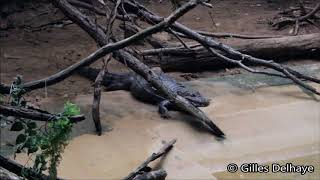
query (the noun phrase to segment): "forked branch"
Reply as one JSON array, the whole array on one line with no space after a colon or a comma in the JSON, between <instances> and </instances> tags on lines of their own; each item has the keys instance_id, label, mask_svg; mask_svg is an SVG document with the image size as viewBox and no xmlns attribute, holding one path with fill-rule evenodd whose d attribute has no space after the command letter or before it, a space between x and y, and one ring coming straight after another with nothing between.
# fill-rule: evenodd
<instances>
[{"instance_id":1,"label":"forked branch","mask_svg":"<svg viewBox=\"0 0 320 180\"><path fill-rule=\"evenodd\" d=\"M305 75L301 76L302 74L288 67L278 64L271 60L266 60L254 57L240 52L236 50L231 47L216 41L209 37L204 36L193 30L181 24L176 22L171 27L176 31L183 34L189 38L194 40L201 44L205 48L211 53L216 56L225 61L238 65L249 72L262 74L273 75L283 77L290 79L295 83L300 86L310 91L315 94L320 95L320 92L316 89L302 81L303 80L307 79L313 82L319 83L319 79ZM137 2L133 0L124 0L126 11L128 12L137 14L141 20L147 21L148 23L153 24L159 22L161 18L153 13L149 10ZM252 63L266 67L276 70L279 74L269 73L264 71L254 70L245 65L244 62ZM223 51L226 55L221 54L217 50Z\"/></svg>"},{"instance_id":2,"label":"forked branch","mask_svg":"<svg viewBox=\"0 0 320 180\"><path fill-rule=\"evenodd\" d=\"M159 158L169 152L172 148L176 141L176 139L174 139L169 142L164 144L164 145L158 152L154 153L145 160L135 171L131 172L128 176L123 179L126 180L130 180L135 179L135 177L141 173L143 173L146 168L147 168L149 163Z\"/></svg>"}]
</instances>

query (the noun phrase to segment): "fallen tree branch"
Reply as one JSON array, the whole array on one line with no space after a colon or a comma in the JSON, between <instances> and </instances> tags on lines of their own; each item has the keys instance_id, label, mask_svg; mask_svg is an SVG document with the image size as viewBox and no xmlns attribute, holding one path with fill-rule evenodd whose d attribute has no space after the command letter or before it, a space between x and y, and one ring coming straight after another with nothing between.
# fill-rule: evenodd
<instances>
[{"instance_id":1,"label":"fallen tree branch","mask_svg":"<svg viewBox=\"0 0 320 180\"><path fill-rule=\"evenodd\" d=\"M69 3L75 6L86 9L95 13L98 15L103 16L107 16L107 12L102 9L99 8L88 3L79 1L77 0L68 0ZM125 14L127 15L122 15L116 14L117 19L123 20L125 21L129 21L135 18L136 18L136 16L131 14L132 15Z\"/></svg>"},{"instance_id":2,"label":"fallen tree branch","mask_svg":"<svg viewBox=\"0 0 320 180\"><path fill-rule=\"evenodd\" d=\"M107 63L109 62L111 58L111 54L108 54L106 58L103 58L103 65L98 75L95 80L94 85L94 91L92 109L92 118L95 124L96 131L100 137L102 130L100 116L100 110L101 90L101 86L104 75L107 67ZM112 30L114 22L116 18L117 12L117 10L121 2L121 0L117 0L117 2L115 6L111 12L108 17L106 36L106 42L109 43L112 35ZM97 27L97 19L95 19L96 25Z\"/></svg>"},{"instance_id":3,"label":"fallen tree branch","mask_svg":"<svg viewBox=\"0 0 320 180\"><path fill-rule=\"evenodd\" d=\"M7 116L12 116L24 118L33 120L42 121L52 121L56 120L57 116L58 115L47 113L41 112L37 110L33 109L24 108L22 107L6 106L2 104L0 104L0 114ZM80 115L76 116L72 116L68 118L72 123L76 123L81 121L85 119L84 115Z\"/></svg>"},{"instance_id":4,"label":"fallen tree branch","mask_svg":"<svg viewBox=\"0 0 320 180\"><path fill-rule=\"evenodd\" d=\"M131 180L134 179L137 175L144 171L148 166L149 163L157 159L165 154L171 150L176 141L176 139L174 139L167 143L156 153L154 153L145 160L135 171L131 172L128 176L123 179L127 180Z\"/></svg>"},{"instance_id":5,"label":"fallen tree branch","mask_svg":"<svg viewBox=\"0 0 320 180\"><path fill-rule=\"evenodd\" d=\"M166 171L165 171L161 169L157 170L148 172L141 172L141 174L138 174L135 178L134 176L133 180L163 180L165 179L167 175Z\"/></svg>"},{"instance_id":6,"label":"fallen tree branch","mask_svg":"<svg viewBox=\"0 0 320 180\"><path fill-rule=\"evenodd\" d=\"M105 63L104 65L101 69L101 70L96 79L94 83L94 95L92 107L92 118L94 122L96 130L96 131L100 137L102 130L100 118L100 108L101 90L101 85L103 78L103 77L105 73Z\"/></svg>"},{"instance_id":7,"label":"fallen tree branch","mask_svg":"<svg viewBox=\"0 0 320 180\"><path fill-rule=\"evenodd\" d=\"M317 4L314 9L305 8L302 2L303 1L299 1L299 8L291 9L287 11L279 13L283 16L278 17L276 16L273 21L271 25L273 27L274 27L279 30L288 25L295 25L293 29L293 34L296 35L299 33L300 24L303 22L306 22L320 29L320 25L316 24L316 21L314 20L318 20L319 17L315 15L320 11L320 3ZM300 11L300 15L296 16L294 12L296 11Z\"/></svg>"},{"instance_id":8,"label":"fallen tree branch","mask_svg":"<svg viewBox=\"0 0 320 180\"><path fill-rule=\"evenodd\" d=\"M170 26L176 31L183 34L191 39L196 41L206 48L209 52L218 57L224 61L237 65L246 70L253 73L263 74L284 77L291 79L295 83L300 86L310 91L315 94L320 95L320 93L316 89L302 81L303 77L300 76L301 74L292 69L281 65L271 60L266 60L254 57L240 52L236 50L231 47L216 41L209 37L204 36L189 28L181 24L176 22ZM137 14L141 20L144 20L151 24L158 23L161 19L161 17L155 15L137 2L133 0L124 0L124 7L126 8L126 12ZM252 63L270 68L275 70L281 74L270 73L265 71L261 71L250 68L243 63L245 62ZM318 82L318 79L314 81L315 78L304 75L309 81ZM218 52L217 50L226 53L226 56Z\"/></svg>"},{"instance_id":9,"label":"fallen tree branch","mask_svg":"<svg viewBox=\"0 0 320 180\"><path fill-rule=\"evenodd\" d=\"M85 16L73 7L65 0L54 0L53 3L67 16L74 22L76 23L88 33L91 37L97 41L100 46L106 45L76 64L72 65L56 74L44 79L27 83L21 85L21 87L28 91L46 86L49 86L62 80L69 76L78 69L94 62L108 53L113 52L113 55L121 62L126 65L138 74L140 75L167 97L173 103L183 110L197 118L210 132L218 137L224 137L224 133L199 109L195 107L184 98L178 95L165 85L156 73L128 52L121 50L117 50L125 47L136 40L147 36L162 30L162 29L167 27L185 13L196 6L200 1L196 0L192 0L185 4L168 17L164 19L159 23L136 34L130 37L115 43L106 44L105 35L101 27L97 26L89 18ZM10 87L8 86L1 85L0 90L4 93L10 93Z\"/></svg>"},{"instance_id":10,"label":"fallen tree branch","mask_svg":"<svg viewBox=\"0 0 320 180\"><path fill-rule=\"evenodd\" d=\"M55 27L63 27L73 24L73 22L70 22L63 17L63 18L55 20L51 22L46 23L39 25L35 26L27 25L23 25L22 28L27 31L31 32L35 32L44 30L48 28Z\"/></svg>"},{"instance_id":11,"label":"fallen tree branch","mask_svg":"<svg viewBox=\"0 0 320 180\"><path fill-rule=\"evenodd\" d=\"M120 24L119 27L120 28L124 31L126 35L130 35L130 36L135 34L139 32L144 30L136 25L129 23L124 24ZM171 45L168 43L158 38L156 38L152 36L149 36L144 39L144 40L148 42L153 48L163 48Z\"/></svg>"},{"instance_id":12,"label":"fallen tree branch","mask_svg":"<svg viewBox=\"0 0 320 180\"><path fill-rule=\"evenodd\" d=\"M32 170L33 169L26 168L23 166L14 161L11 160L5 157L0 154L0 166L9 171L21 177L26 177L27 179L34 180L49 180L52 179L48 176L43 174L40 174ZM57 180L61 180L63 179L57 178ZM24 171L26 173L21 173Z\"/></svg>"},{"instance_id":13,"label":"fallen tree branch","mask_svg":"<svg viewBox=\"0 0 320 180\"><path fill-rule=\"evenodd\" d=\"M295 36L290 36L277 38L273 38L249 40L245 40L237 41L234 45L233 42L228 43L237 50L245 54L253 55L260 58L273 59L277 62L284 61L289 59L301 57L306 58L320 57L320 36L319 32L314 34L311 34ZM191 71L200 71L216 69L221 69L234 66L234 65L218 59L218 57L213 55L205 48L199 44L193 44L195 43L187 45L193 49L189 50L182 47L153 49L140 51L140 55L145 56L146 62L152 65L159 65L164 71L182 71L186 72ZM246 64L249 65L256 65L254 64Z\"/></svg>"},{"instance_id":14,"label":"fallen tree branch","mask_svg":"<svg viewBox=\"0 0 320 180\"><path fill-rule=\"evenodd\" d=\"M199 34L210 37L217 38L231 38L248 39L260 39L273 38L277 38L282 36L273 36L269 35L271 36L265 35L248 35L232 33L218 33L203 31L197 31Z\"/></svg>"},{"instance_id":15,"label":"fallen tree branch","mask_svg":"<svg viewBox=\"0 0 320 180\"><path fill-rule=\"evenodd\" d=\"M196 5L189 6L181 11L178 11L162 21L162 22L155 25L137 33L134 35L120 41L113 43L106 44L106 40L105 35L101 27L95 28L96 26L90 19L82 14L74 8L67 2L64 0L55 0L52 2L56 2L58 7L66 14L70 16L69 19L76 21L77 24L88 32L89 35L95 39L98 43L102 47L96 51L85 58L74 64L57 73L50 76L42 79L21 84L21 88L22 88L27 92L37 89L52 85L57 83L72 75L78 68L84 67L91 64L106 55L112 52L123 48L131 44L140 39L142 39L150 35L158 32L167 27L171 24L177 19L185 13L194 7ZM0 84L0 93L6 94L10 94L10 86L2 84Z\"/></svg>"},{"instance_id":16,"label":"fallen tree branch","mask_svg":"<svg viewBox=\"0 0 320 180\"><path fill-rule=\"evenodd\" d=\"M15 174L7 170L0 166L0 179L5 180L22 180L22 178Z\"/></svg>"}]
</instances>

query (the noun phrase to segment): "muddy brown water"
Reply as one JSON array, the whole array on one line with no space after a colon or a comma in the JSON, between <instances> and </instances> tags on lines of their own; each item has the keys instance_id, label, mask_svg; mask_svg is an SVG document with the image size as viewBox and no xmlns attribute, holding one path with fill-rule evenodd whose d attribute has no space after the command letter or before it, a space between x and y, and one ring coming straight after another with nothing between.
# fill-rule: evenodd
<instances>
[{"instance_id":1,"label":"muddy brown water","mask_svg":"<svg viewBox=\"0 0 320 180\"><path fill-rule=\"evenodd\" d=\"M172 111L172 119L166 120L161 119L157 113L157 107L141 103L135 100L127 92L121 91L102 94L101 109L102 124L104 131L101 137L93 134L94 128L90 115L92 99L92 95L81 95L71 100L81 106L82 112L87 115L87 120L74 126L72 138L64 153L58 172L60 177L71 179L118 179L123 177L133 170L145 159L162 145L163 141L168 141L177 137L177 143L170 153L162 159L153 163L153 167L161 167L168 171L168 179L226 179L230 178L255 179L277 179L281 178L294 179L315 179L319 174L320 150L320 109L319 102L302 93L298 87L292 85L261 88L254 91L238 88L223 82L215 83L198 80L191 83L194 87L213 100L209 107L202 108L209 117L228 135L225 141L218 141L192 121L191 117ZM317 172L303 176L297 174L274 174L270 173L260 174L227 173L226 168L229 163L240 164L254 162L262 164L271 164L272 162L306 164L315 166ZM61 109L64 99L55 98L42 100L42 106L51 111L57 111ZM17 161L26 162L26 157L18 156ZM112 131L106 131L111 127Z\"/></svg>"}]
</instances>

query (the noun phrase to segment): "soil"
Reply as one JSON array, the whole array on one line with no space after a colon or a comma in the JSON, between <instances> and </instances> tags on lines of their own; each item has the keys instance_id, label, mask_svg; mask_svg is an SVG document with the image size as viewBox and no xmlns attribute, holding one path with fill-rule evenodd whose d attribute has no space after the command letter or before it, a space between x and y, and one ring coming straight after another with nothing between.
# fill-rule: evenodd
<instances>
[{"instance_id":1,"label":"soil","mask_svg":"<svg viewBox=\"0 0 320 180\"><path fill-rule=\"evenodd\" d=\"M1 17L0 45L1 49L0 64L0 75L2 83L10 84L15 76L19 74L23 76L23 81L29 81L39 79L53 74L63 69L85 57L98 48L93 40L75 24L64 26L54 25L41 30L37 29L31 33L29 26L39 26L63 18L63 15L56 9L49 5L30 3L23 8L19 8L16 12L6 14ZM198 7L185 16L181 18L180 22L195 29L216 32L227 32L256 35L288 35L291 28L280 31L275 31L268 26L268 22L281 10L295 5L295 1L281 1L247 0L242 1L232 0L226 0L224 1L218 1L213 3L214 7L210 9L203 7ZM29 93L27 97L32 101L41 99L45 97L72 97L79 94L85 94L92 93L91 83L87 80L77 75L73 75L62 82L52 86ZM168 1L160 3L156 0L142 2L150 9L162 16L166 16L171 12L172 8ZM216 72L208 72L196 73L195 75L183 74L188 79L199 77L232 74L242 72L235 68L234 70L223 70ZM113 60L108 69L111 71L125 71L128 69ZM319 30L310 26L301 29L301 34L316 32ZM171 37L163 33L158 35L166 40L175 41L174 37ZM181 77L181 73L170 73L181 81L185 79ZM316 1L309 0L306 5L313 7Z\"/></svg>"}]
</instances>

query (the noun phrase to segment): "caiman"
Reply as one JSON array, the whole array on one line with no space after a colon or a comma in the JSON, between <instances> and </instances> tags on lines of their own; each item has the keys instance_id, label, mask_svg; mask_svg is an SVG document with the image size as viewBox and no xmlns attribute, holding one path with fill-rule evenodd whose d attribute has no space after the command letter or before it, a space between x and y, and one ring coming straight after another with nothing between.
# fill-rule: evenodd
<instances>
[{"instance_id":1,"label":"caiman","mask_svg":"<svg viewBox=\"0 0 320 180\"><path fill-rule=\"evenodd\" d=\"M159 112L162 118L170 118L169 110L174 110L183 111L174 104L167 99L162 93L155 88L142 77L134 72L122 73L116 74L107 72L104 76L102 81L102 85L106 87L106 91L110 91L123 90L130 91L133 97L140 101L151 104L157 104L159 107ZM160 70L158 70L157 73L164 84L173 91L179 95L185 98L191 104L196 107L205 107L210 104L210 100L202 96L199 92L192 89L178 82L172 78L168 76ZM79 74L95 82L95 80L100 70L93 68L89 67L85 67L78 70ZM210 129L213 134L219 137L223 137L224 133L215 125L210 121L208 125Z\"/></svg>"}]
</instances>

